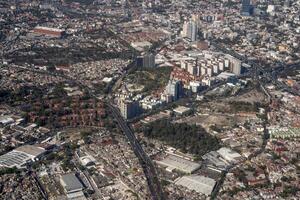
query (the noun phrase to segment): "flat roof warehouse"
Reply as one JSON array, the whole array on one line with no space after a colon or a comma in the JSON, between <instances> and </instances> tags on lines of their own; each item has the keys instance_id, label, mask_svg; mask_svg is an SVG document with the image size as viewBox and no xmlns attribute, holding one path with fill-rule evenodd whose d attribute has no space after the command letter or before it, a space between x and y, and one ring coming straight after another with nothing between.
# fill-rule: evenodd
<instances>
[{"instance_id":1,"label":"flat roof warehouse","mask_svg":"<svg viewBox=\"0 0 300 200\"><path fill-rule=\"evenodd\" d=\"M26 167L26 164L33 162L39 159L39 157L43 155L46 151L44 148L31 145L26 145L19 147L1 156L0 157L0 167L4 167L13 168L13 167L22 168Z\"/></svg>"},{"instance_id":2,"label":"flat roof warehouse","mask_svg":"<svg viewBox=\"0 0 300 200\"><path fill-rule=\"evenodd\" d=\"M180 171L191 174L192 173L200 168L202 166L198 163L194 162L181 158L177 156L171 155L167 155L164 159L160 160L158 160L154 161L158 164L168 167L168 168L172 170L168 170L171 171L174 169L180 170Z\"/></svg>"}]
</instances>

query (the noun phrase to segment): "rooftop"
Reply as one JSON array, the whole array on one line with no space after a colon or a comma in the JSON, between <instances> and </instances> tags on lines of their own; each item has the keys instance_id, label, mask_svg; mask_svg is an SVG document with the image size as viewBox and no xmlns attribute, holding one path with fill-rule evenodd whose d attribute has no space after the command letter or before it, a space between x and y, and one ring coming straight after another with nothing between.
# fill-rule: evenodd
<instances>
[{"instance_id":1,"label":"rooftop","mask_svg":"<svg viewBox=\"0 0 300 200\"><path fill-rule=\"evenodd\" d=\"M174 109L174 112L181 114L188 112L191 110L190 108L182 106L178 106L178 107Z\"/></svg>"},{"instance_id":2,"label":"rooftop","mask_svg":"<svg viewBox=\"0 0 300 200\"><path fill-rule=\"evenodd\" d=\"M183 176L183 177L178 179L175 183L176 185L180 185L186 187L191 190L195 190L196 192L204 194L208 196L212 193L213 190L216 183L217 182L213 179L206 177L198 175L193 175L189 176Z\"/></svg>"},{"instance_id":3,"label":"rooftop","mask_svg":"<svg viewBox=\"0 0 300 200\"><path fill-rule=\"evenodd\" d=\"M45 152L45 150L43 148L35 146L29 145L26 145L19 147L14 150L14 151L23 152L32 156L36 157Z\"/></svg>"},{"instance_id":4,"label":"rooftop","mask_svg":"<svg viewBox=\"0 0 300 200\"><path fill-rule=\"evenodd\" d=\"M30 145L25 145L20 147L19 147L14 150L7 153L1 156L0 157L0 166L8 167L11 168L15 167L20 168L24 167L25 164L30 162L33 161L34 161L34 159L44 153L45 151L43 148Z\"/></svg>"},{"instance_id":5,"label":"rooftop","mask_svg":"<svg viewBox=\"0 0 300 200\"><path fill-rule=\"evenodd\" d=\"M37 31L37 29L49 31L60 32L64 31L65 30L54 28L40 26L36 26L35 28Z\"/></svg>"},{"instance_id":6,"label":"rooftop","mask_svg":"<svg viewBox=\"0 0 300 200\"><path fill-rule=\"evenodd\" d=\"M68 194L69 193L79 191L83 189L83 185L82 184L79 180L74 173L70 173L68 174L62 175L61 179L61 183L64 188Z\"/></svg>"},{"instance_id":7,"label":"rooftop","mask_svg":"<svg viewBox=\"0 0 300 200\"><path fill-rule=\"evenodd\" d=\"M167 155L163 160L157 161L156 162L161 165L166 166L169 168L173 168L177 169L186 173L192 173L196 170L200 168L201 165L198 163L194 162L181 158L177 156L171 155Z\"/></svg>"}]
</instances>

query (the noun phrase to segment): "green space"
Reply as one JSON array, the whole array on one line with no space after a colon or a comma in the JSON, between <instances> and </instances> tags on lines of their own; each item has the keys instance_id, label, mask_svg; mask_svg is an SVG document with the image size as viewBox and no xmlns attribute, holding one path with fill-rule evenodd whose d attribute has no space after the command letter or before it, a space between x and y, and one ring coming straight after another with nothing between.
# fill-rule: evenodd
<instances>
[{"instance_id":1,"label":"green space","mask_svg":"<svg viewBox=\"0 0 300 200\"><path fill-rule=\"evenodd\" d=\"M295 196L300 190L299 188L295 186L290 185L288 186L284 186L283 192L279 195L283 198L288 198L290 196Z\"/></svg>"},{"instance_id":2,"label":"green space","mask_svg":"<svg viewBox=\"0 0 300 200\"><path fill-rule=\"evenodd\" d=\"M101 47L100 46L87 48L83 48L79 46L79 43L74 43L72 47L60 48L56 47L42 48L37 48L39 47L21 49L20 51L16 52L16 55L7 55L7 59L12 59L16 64L29 63L40 65L54 66L59 65L67 65L84 62L91 61L95 61L112 59L117 58L127 59L131 57L132 51L126 50L119 52L107 52L105 46ZM35 52L29 55L28 52Z\"/></svg>"},{"instance_id":3,"label":"green space","mask_svg":"<svg viewBox=\"0 0 300 200\"><path fill-rule=\"evenodd\" d=\"M4 168L0 169L0 176L8 174L19 174L20 172L20 170L15 167L13 168Z\"/></svg>"},{"instance_id":4,"label":"green space","mask_svg":"<svg viewBox=\"0 0 300 200\"><path fill-rule=\"evenodd\" d=\"M208 152L213 150L217 150L220 146L219 142L216 137L214 137L207 133L204 128L194 125L189 125L186 123L173 123L168 120L160 120L162 121L157 121L150 124L144 127L144 132L145 136L151 138L158 139L173 147L180 149L182 152L187 153L195 154L198 159L204 154Z\"/></svg>"},{"instance_id":5,"label":"green space","mask_svg":"<svg viewBox=\"0 0 300 200\"><path fill-rule=\"evenodd\" d=\"M160 89L165 86L167 85L172 69L171 67L158 67L160 68L156 68L140 69L136 71L135 71L126 78L126 82L131 84L140 85L144 86L142 93L148 93L152 91Z\"/></svg>"}]
</instances>

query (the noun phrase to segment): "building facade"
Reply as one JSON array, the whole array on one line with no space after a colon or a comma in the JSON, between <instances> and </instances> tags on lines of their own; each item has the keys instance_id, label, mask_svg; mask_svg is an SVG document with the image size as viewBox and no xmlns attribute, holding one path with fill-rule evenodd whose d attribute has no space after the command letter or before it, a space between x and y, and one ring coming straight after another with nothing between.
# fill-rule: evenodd
<instances>
[{"instance_id":1,"label":"building facade","mask_svg":"<svg viewBox=\"0 0 300 200\"><path fill-rule=\"evenodd\" d=\"M119 103L119 108L123 117L126 119L130 119L135 117L140 114L140 109L139 102L131 100L121 99Z\"/></svg>"}]
</instances>

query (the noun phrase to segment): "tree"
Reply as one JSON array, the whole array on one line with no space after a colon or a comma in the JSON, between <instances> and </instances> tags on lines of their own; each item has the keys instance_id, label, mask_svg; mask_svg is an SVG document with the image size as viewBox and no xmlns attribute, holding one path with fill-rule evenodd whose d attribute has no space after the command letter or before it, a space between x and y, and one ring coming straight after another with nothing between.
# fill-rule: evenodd
<instances>
[{"instance_id":1,"label":"tree","mask_svg":"<svg viewBox=\"0 0 300 200\"><path fill-rule=\"evenodd\" d=\"M144 127L144 134L146 137L153 138L161 140L174 147L179 149L185 153L191 153L200 156L211 150L215 150L220 147L219 142L216 138L207 133L202 127L194 125L189 125L185 123L172 123L167 120L160 120L162 121L157 121L150 124Z\"/></svg>"}]
</instances>

